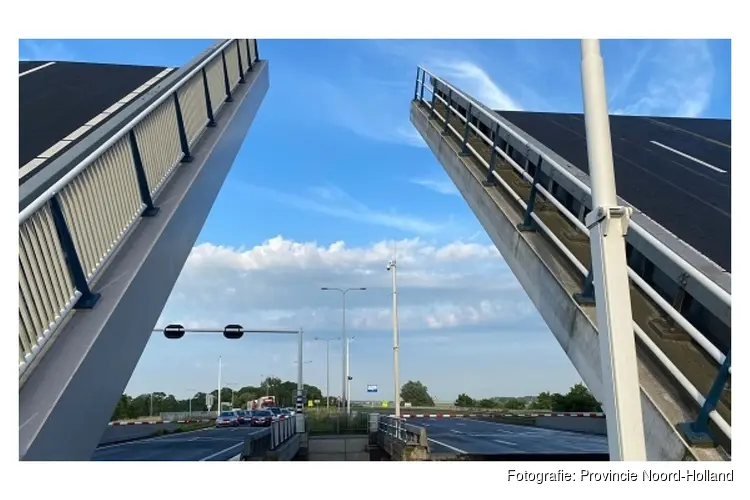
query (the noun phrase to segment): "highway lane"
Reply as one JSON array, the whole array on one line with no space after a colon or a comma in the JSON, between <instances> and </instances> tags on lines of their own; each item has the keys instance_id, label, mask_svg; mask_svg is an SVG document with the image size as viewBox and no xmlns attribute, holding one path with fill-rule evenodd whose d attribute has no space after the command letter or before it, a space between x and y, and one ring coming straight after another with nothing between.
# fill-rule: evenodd
<instances>
[{"instance_id":1,"label":"highway lane","mask_svg":"<svg viewBox=\"0 0 750 500\"><path fill-rule=\"evenodd\" d=\"M233 428L211 428L194 431L163 436L124 443L100 446L94 453L91 461L226 461L240 453L246 435L262 431L262 428L243 427Z\"/></svg>"},{"instance_id":2,"label":"highway lane","mask_svg":"<svg viewBox=\"0 0 750 500\"><path fill-rule=\"evenodd\" d=\"M409 419L409 423L426 427L432 453L492 454L516 453L608 453L608 446L606 436L594 435L565 431L460 418L417 418Z\"/></svg>"},{"instance_id":3,"label":"highway lane","mask_svg":"<svg viewBox=\"0 0 750 500\"><path fill-rule=\"evenodd\" d=\"M731 271L731 120L687 120L626 116L610 116L615 172L618 194L641 211L726 270ZM499 111L501 115L583 171L588 173L588 165L584 119L582 114L539 113Z\"/></svg>"}]
</instances>

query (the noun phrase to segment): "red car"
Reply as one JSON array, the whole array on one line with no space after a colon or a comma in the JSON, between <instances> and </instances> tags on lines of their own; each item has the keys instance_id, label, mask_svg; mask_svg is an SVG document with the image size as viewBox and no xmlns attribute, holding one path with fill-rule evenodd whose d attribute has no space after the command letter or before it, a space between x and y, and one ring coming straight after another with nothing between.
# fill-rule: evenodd
<instances>
[{"instance_id":1,"label":"red car","mask_svg":"<svg viewBox=\"0 0 750 500\"><path fill-rule=\"evenodd\" d=\"M251 426L255 426L268 427L272 424L274 417L273 412L266 410L254 410L250 418L250 422Z\"/></svg>"}]
</instances>

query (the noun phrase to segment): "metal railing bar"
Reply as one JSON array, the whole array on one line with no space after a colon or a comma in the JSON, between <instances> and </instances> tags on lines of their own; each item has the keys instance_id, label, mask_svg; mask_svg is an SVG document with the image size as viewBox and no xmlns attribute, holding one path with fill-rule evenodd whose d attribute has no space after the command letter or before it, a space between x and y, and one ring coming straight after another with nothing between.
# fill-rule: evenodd
<instances>
[{"instance_id":1,"label":"metal railing bar","mask_svg":"<svg viewBox=\"0 0 750 500\"><path fill-rule=\"evenodd\" d=\"M19 214L19 225L23 223L30 215L34 213L56 193L68 184L74 178L91 164L161 104L170 97L172 91L164 93L108 139L82 160L72 169L22 210ZM233 41L227 40L217 48L215 52L200 63L178 81L171 90L174 91L180 88L217 56Z\"/></svg>"},{"instance_id":2,"label":"metal railing bar","mask_svg":"<svg viewBox=\"0 0 750 500\"><path fill-rule=\"evenodd\" d=\"M634 332L644 344L664 366L667 370L689 394L700 407L705 403L705 399L695 387L646 334L635 321L632 321ZM536 214L532 212L531 216L545 234L585 277L589 271L583 265L552 232ZM515 192L502 178L497 172L492 172L495 178L512 198L525 210L527 202L521 198ZM731 438L731 426L714 410L709 416L725 434ZM469 144L470 150L477 160L481 162L485 167L490 168L484 158ZM453 126L448 123L447 127L459 140L463 137ZM501 154L507 158L506 153L500 149ZM425 101L421 101L425 104L430 105ZM439 116L439 112L434 113ZM447 118L443 120L448 122Z\"/></svg>"},{"instance_id":3,"label":"metal railing bar","mask_svg":"<svg viewBox=\"0 0 750 500\"><path fill-rule=\"evenodd\" d=\"M707 277L696 268L640 226L636 222L631 220L629 225L661 253L717 297L726 305L731 307L731 295ZM436 80L469 103L473 103L479 112L501 127L508 133L527 146L536 154L540 156L554 168L586 194L591 196L591 190L589 186L573 175L545 153L540 151L517 133L506 125L495 116L487 111L474 99L468 96L447 82L428 71L424 67L420 66L424 74L429 75ZM429 86L427 90L437 94ZM459 112L455 114L464 121Z\"/></svg>"}]
</instances>

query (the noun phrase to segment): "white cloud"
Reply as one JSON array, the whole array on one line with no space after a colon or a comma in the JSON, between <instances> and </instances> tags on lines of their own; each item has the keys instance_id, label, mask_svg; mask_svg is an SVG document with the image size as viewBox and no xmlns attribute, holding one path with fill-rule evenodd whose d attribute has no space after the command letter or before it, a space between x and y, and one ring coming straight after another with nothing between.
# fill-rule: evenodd
<instances>
[{"instance_id":1,"label":"white cloud","mask_svg":"<svg viewBox=\"0 0 750 500\"><path fill-rule=\"evenodd\" d=\"M409 182L423 187L439 194L448 195L459 195L459 192L453 183L448 179L431 179L428 178L424 179L414 179Z\"/></svg>"},{"instance_id":2,"label":"white cloud","mask_svg":"<svg viewBox=\"0 0 750 500\"><path fill-rule=\"evenodd\" d=\"M348 293L347 322L360 331L380 332L389 330L391 323L391 278L385 267L392 254L394 242L382 241L363 247L349 247L342 241L323 246L310 242L300 243L278 236L250 249L238 249L203 243L193 249L159 322L158 327L174 322L194 326L219 326L236 322L248 327L277 328L304 328L309 332L337 330L341 323L341 298L338 293L320 291L321 287L367 287L366 291ZM493 246L459 242L436 247L418 239L397 242L399 293L399 316L402 333L407 340L414 332L447 331L454 329L521 327L535 313L530 302ZM445 338L447 334L437 334L436 338Z\"/></svg>"},{"instance_id":3,"label":"white cloud","mask_svg":"<svg viewBox=\"0 0 750 500\"><path fill-rule=\"evenodd\" d=\"M72 61L76 60L75 54L62 42L55 40L19 40L19 60L50 61Z\"/></svg>"},{"instance_id":4,"label":"white cloud","mask_svg":"<svg viewBox=\"0 0 750 500\"><path fill-rule=\"evenodd\" d=\"M642 51L636 57L631 67L623 77L624 82L616 86L615 97L611 99L617 106L612 113L617 114L690 117L700 117L710 103L714 77L714 66L708 42L704 40L672 40L661 43L658 50L650 50L647 57ZM636 75L643 75L641 85L636 85ZM625 98L625 89L630 90Z\"/></svg>"},{"instance_id":5,"label":"white cloud","mask_svg":"<svg viewBox=\"0 0 750 500\"><path fill-rule=\"evenodd\" d=\"M436 234L445 232L452 224L451 220L440 223L409 215L401 214L395 211L381 211L371 208L355 199L337 186L330 184L309 188L309 196L281 192L269 188L247 184L243 184L243 188L254 197L264 198L303 210L315 212L333 217L347 219L362 223L393 228L418 234Z\"/></svg>"},{"instance_id":6,"label":"white cloud","mask_svg":"<svg viewBox=\"0 0 750 500\"><path fill-rule=\"evenodd\" d=\"M523 108L508 93L495 83L486 71L470 60L443 60L437 58L426 65L439 76L444 78L485 105L495 110L519 111Z\"/></svg>"}]
</instances>

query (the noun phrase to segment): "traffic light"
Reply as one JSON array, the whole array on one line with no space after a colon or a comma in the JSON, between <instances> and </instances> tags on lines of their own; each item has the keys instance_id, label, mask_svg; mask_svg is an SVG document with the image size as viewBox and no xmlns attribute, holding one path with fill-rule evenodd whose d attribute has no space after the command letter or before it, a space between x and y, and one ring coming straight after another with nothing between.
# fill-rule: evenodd
<instances>
[{"instance_id":1,"label":"traffic light","mask_svg":"<svg viewBox=\"0 0 750 500\"><path fill-rule=\"evenodd\" d=\"M180 339L184 336L185 332L185 328L181 325L177 324L172 324L164 327L164 334L167 339Z\"/></svg>"},{"instance_id":2,"label":"traffic light","mask_svg":"<svg viewBox=\"0 0 750 500\"><path fill-rule=\"evenodd\" d=\"M225 338L230 339L240 339L244 334L244 329L241 325L231 324L224 328L224 333Z\"/></svg>"}]
</instances>

